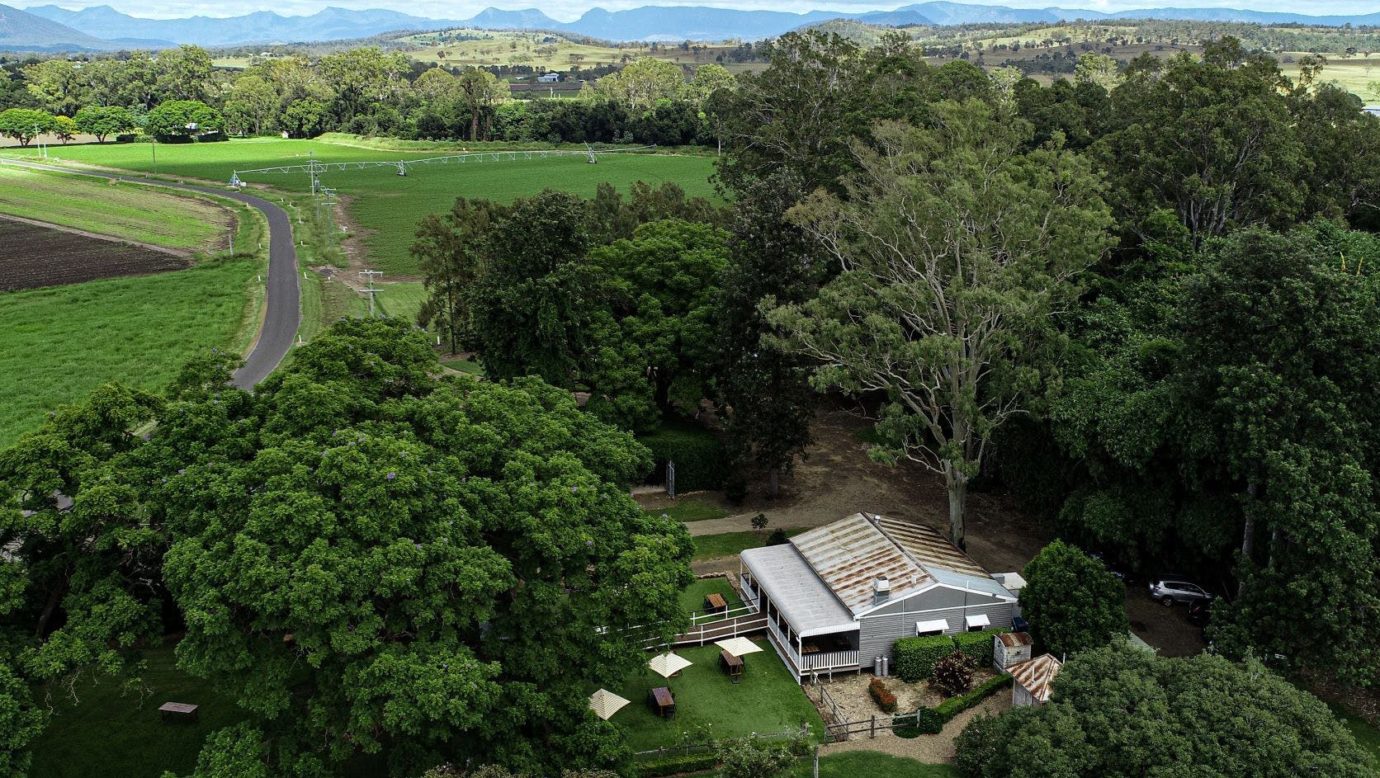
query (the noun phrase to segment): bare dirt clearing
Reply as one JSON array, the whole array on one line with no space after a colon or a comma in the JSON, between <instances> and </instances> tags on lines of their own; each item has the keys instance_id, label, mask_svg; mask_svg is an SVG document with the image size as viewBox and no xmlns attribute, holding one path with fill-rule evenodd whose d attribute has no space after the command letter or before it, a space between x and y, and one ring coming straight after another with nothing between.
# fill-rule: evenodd
<instances>
[{"instance_id":1,"label":"bare dirt clearing","mask_svg":"<svg viewBox=\"0 0 1380 778\"><path fill-rule=\"evenodd\" d=\"M142 275L183 269L191 265L187 260L171 252L21 221L0 219L0 264L6 271L0 281L0 292L76 283L111 277Z\"/></svg>"}]
</instances>

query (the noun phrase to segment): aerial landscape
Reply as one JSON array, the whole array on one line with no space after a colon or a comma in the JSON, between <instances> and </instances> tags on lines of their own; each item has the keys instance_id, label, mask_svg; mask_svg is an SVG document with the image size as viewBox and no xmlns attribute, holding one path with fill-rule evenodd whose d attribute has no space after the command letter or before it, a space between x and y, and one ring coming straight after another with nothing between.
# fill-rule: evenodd
<instances>
[{"instance_id":1,"label":"aerial landscape","mask_svg":"<svg viewBox=\"0 0 1380 778\"><path fill-rule=\"evenodd\" d=\"M1274 778L1380 776L1380 232L1380 3L1227 0L874 4L862 0L518 5L318 0L6 0L0 27L0 778L710 778Z\"/></svg>"}]
</instances>

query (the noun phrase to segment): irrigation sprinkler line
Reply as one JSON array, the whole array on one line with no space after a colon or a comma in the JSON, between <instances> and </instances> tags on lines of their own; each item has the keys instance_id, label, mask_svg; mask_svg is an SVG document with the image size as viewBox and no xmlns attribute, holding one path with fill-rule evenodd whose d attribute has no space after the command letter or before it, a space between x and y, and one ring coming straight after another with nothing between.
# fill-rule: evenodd
<instances>
[{"instance_id":1,"label":"irrigation sprinkler line","mask_svg":"<svg viewBox=\"0 0 1380 778\"><path fill-rule=\"evenodd\" d=\"M234 171L231 180L231 185L238 185L246 174L277 174L306 173L312 178L314 192L319 183L319 176L321 172L356 170L383 167L397 168L400 175L406 175L406 168L417 165L442 164L464 164L472 160L476 162L495 162L570 156L584 157L593 160L597 155L637 153L656 149L655 144L623 149L595 149L588 147L584 150L527 150L476 152L415 159L341 162L323 162L313 159L304 164L267 167L256 169Z\"/></svg>"}]
</instances>

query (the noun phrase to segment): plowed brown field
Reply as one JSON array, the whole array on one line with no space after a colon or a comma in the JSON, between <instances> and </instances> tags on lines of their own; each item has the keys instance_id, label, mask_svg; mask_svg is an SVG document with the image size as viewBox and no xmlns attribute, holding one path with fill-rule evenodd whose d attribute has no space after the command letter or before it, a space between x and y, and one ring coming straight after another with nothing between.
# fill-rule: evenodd
<instances>
[{"instance_id":1,"label":"plowed brown field","mask_svg":"<svg viewBox=\"0 0 1380 778\"><path fill-rule=\"evenodd\" d=\"M26 223L0 219L0 292L76 283L110 277L140 275L182 269L190 266L187 261L175 255L121 242L101 239Z\"/></svg>"}]
</instances>

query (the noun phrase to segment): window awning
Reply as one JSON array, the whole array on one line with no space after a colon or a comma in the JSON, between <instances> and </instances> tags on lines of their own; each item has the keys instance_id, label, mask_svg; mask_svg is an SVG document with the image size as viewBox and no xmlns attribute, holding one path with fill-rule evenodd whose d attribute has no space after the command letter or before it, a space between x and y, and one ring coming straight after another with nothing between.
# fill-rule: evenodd
<instances>
[{"instance_id":1,"label":"window awning","mask_svg":"<svg viewBox=\"0 0 1380 778\"><path fill-rule=\"evenodd\" d=\"M916 624L916 635L922 635L934 632L938 632L942 633L948 630L948 622L944 619L918 621Z\"/></svg>"},{"instance_id":2,"label":"window awning","mask_svg":"<svg viewBox=\"0 0 1380 778\"><path fill-rule=\"evenodd\" d=\"M979 628L985 628L991 625L987 615L983 614L973 614L965 617L966 625L968 629Z\"/></svg>"}]
</instances>

